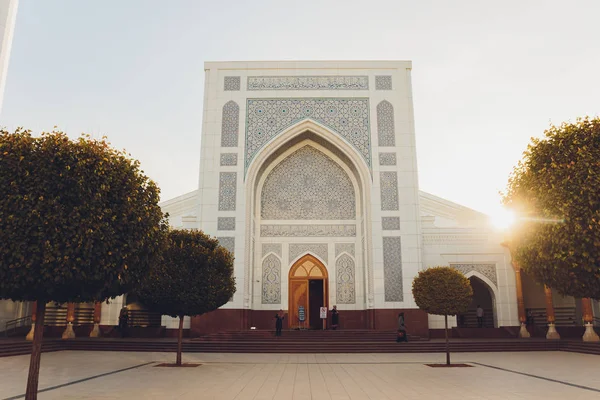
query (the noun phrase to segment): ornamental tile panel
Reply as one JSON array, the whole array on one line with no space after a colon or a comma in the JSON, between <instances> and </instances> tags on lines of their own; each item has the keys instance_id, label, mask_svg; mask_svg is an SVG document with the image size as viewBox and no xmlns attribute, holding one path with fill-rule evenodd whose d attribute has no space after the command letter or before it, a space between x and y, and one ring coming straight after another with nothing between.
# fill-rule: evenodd
<instances>
[{"instance_id":1,"label":"ornamental tile panel","mask_svg":"<svg viewBox=\"0 0 600 400\"><path fill-rule=\"evenodd\" d=\"M293 153L275 167L266 178L261 195L261 217L265 220L344 220L355 219L356 213L356 204L354 188L350 179L346 173L338 164L321 152L311 146L305 146Z\"/></svg>"},{"instance_id":2,"label":"ornamental tile panel","mask_svg":"<svg viewBox=\"0 0 600 400\"><path fill-rule=\"evenodd\" d=\"M220 166L235 166L237 165L237 161L238 155L235 153L224 153L220 154Z\"/></svg>"},{"instance_id":3,"label":"ornamental tile panel","mask_svg":"<svg viewBox=\"0 0 600 400\"><path fill-rule=\"evenodd\" d=\"M219 189L219 205L218 207L219 211L235 211L236 207L237 173L235 172L220 172Z\"/></svg>"},{"instance_id":4,"label":"ornamental tile panel","mask_svg":"<svg viewBox=\"0 0 600 400\"><path fill-rule=\"evenodd\" d=\"M378 145L381 147L391 147L395 146L395 135L394 112L392 104L384 100L377 105L377 117L378 139Z\"/></svg>"},{"instance_id":5,"label":"ornamental tile panel","mask_svg":"<svg viewBox=\"0 0 600 400\"><path fill-rule=\"evenodd\" d=\"M392 76L387 75L389 76L376 76L375 78L375 82L376 90L392 90Z\"/></svg>"},{"instance_id":6,"label":"ornamental tile panel","mask_svg":"<svg viewBox=\"0 0 600 400\"><path fill-rule=\"evenodd\" d=\"M379 164L382 166L395 166L397 163L396 157L396 153L379 153Z\"/></svg>"},{"instance_id":7,"label":"ornamental tile panel","mask_svg":"<svg viewBox=\"0 0 600 400\"><path fill-rule=\"evenodd\" d=\"M326 263L328 262L328 245L324 243L317 244L311 243L304 243L300 244L289 244L289 260L292 261L302 255L306 253L311 252L319 257Z\"/></svg>"},{"instance_id":8,"label":"ornamental tile panel","mask_svg":"<svg viewBox=\"0 0 600 400\"><path fill-rule=\"evenodd\" d=\"M268 224L260 226L260 237L356 237L356 226L354 225L301 225L283 225Z\"/></svg>"},{"instance_id":9,"label":"ornamental tile panel","mask_svg":"<svg viewBox=\"0 0 600 400\"><path fill-rule=\"evenodd\" d=\"M380 173L380 184L381 206L381 211L395 211L399 209L398 190L397 175L397 171L384 171Z\"/></svg>"},{"instance_id":10,"label":"ornamental tile panel","mask_svg":"<svg viewBox=\"0 0 600 400\"><path fill-rule=\"evenodd\" d=\"M497 279L496 264L450 264L450 267L454 268L460 271L463 275L467 275L469 273L473 271L477 272L481 274L489 279L497 286Z\"/></svg>"},{"instance_id":11,"label":"ornamental tile panel","mask_svg":"<svg viewBox=\"0 0 600 400\"><path fill-rule=\"evenodd\" d=\"M264 257L271 252L274 253L281 258L282 256L282 245L278 243L264 243L266 244L262 244L262 257Z\"/></svg>"},{"instance_id":12,"label":"ornamental tile panel","mask_svg":"<svg viewBox=\"0 0 600 400\"><path fill-rule=\"evenodd\" d=\"M281 304L281 260L273 254L271 254L263 260L262 267L262 304Z\"/></svg>"},{"instance_id":13,"label":"ornamental tile panel","mask_svg":"<svg viewBox=\"0 0 600 400\"><path fill-rule=\"evenodd\" d=\"M386 302L403 302L403 283L402 268L401 245L401 237L383 237L384 284L384 296Z\"/></svg>"},{"instance_id":14,"label":"ornamental tile panel","mask_svg":"<svg viewBox=\"0 0 600 400\"><path fill-rule=\"evenodd\" d=\"M248 90L260 91L261 90L368 90L368 76L259 76L250 76L247 81Z\"/></svg>"},{"instance_id":15,"label":"ornamental tile panel","mask_svg":"<svg viewBox=\"0 0 600 400\"><path fill-rule=\"evenodd\" d=\"M336 257L345 252L353 256L354 258L355 254L355 248L354 243L336 243L335 246L335 253Z\"/></svg>"},{"instance_id":16,"label":"ornamental tile panel","mask_svg":"<svg viewBox=\"0 0 600 400\"><path fill-rule=\"evenodd\" d=\"M222 147L238 147L239 125L239 114L240 112L238 104L233 101L229 101L223 106L222 117L221 144Z\"/></svg>"},{"instance_id":17,"label":"ornamental tile panel","mask_svg":"<svg viewBox=\"0 0 600 400\"><path fill-rule=\"evenodd\" d=\"M224 91L239 91L241 87L241 78L238 76L227 76L225 77L224 78Z\"/></svg>"},{"instance_id":18,"label":"ornamental tile panel","mask_svg":"<svg viewBox=\"0 0 600 400\"><path fill-rule=\"evenodd\" d=\"M219 244L233 254L234 254L235 246L235 237L216 237L219 242Z\"/></svg>"},{"instance_id":19,"label":"ornamental tile panel","mask_svg":"<svg viewBox=\"0 0 600 400\"><path fill-rule=\"evenodd\" d=\"M355 304L355 261L347 254L342 254L336 261L336 296L337 304Z\"/></svg>"},{"instance_id":20,"label":"ornamental tile panel","mask_svg":"<svg viewBox=\"0 0 600 400\"><path fill-rule=\"evenodd\" d=\"M218 217L217 222L217 229L220 230L229 231L233 231L235 230L236 222L235 217Z\"/></svg>"},{"instance_id":21,"label":"ornamental tile panel","mask_svg":"<svg viewBox=\"0 0 600 400\"><path fill-rule=\"evenodd\" d=\"M382 230L400 230L400 218L398 217L382 217Z\"/></svg>"},{"instance_id":22,"label":"ornamental tile panel","mask_svg":"<svg viewBox=\"0 0 600 400\"><path fill-rule=\"evenodd\" d=\"M280 99L247 99L247 108L245 158L245 165L246 169L259 150L270 140L289 127L301 121L309 119L317 122L325 126L342 137L356 149L370 167L371 159L369 117L369 106L367 98L284 98Z\"/></svg>"}]
</instances>

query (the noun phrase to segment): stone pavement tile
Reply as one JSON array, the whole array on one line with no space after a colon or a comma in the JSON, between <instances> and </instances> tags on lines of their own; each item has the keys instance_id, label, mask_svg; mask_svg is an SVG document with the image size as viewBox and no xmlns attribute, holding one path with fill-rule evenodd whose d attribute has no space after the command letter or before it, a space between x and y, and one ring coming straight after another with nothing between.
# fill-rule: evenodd
<instances>
[{"instance_id":1,"label":"stone pavement tile","mask_svg":"<svg viewBox=\"0 0 600 400\"><path fill-rule=\"evenodd\" d=\"M277 399L292 399L293 395L294 387L294 383L296 375L296 371L298 366L299 365L290 363L290 364L285 365L283 373L277 385L275 396L272 398Z\"/></svg>"},{"instance_id":2,"label":"stone pavement tile","mask_svg":"<svg viewBox=\"0 0 600 400\"><path fill-rule=\"evenodd\" d=\"M318 366L320 370L324 380L328 394L332 400L346 400L350 399L349 395L344 386L339 380L333 370L332 365L328 364L322 364Z\"/></svg>"},{"instance_id":3,"label":"stone pavement tile","mask_svg":"<svg viewBox=\"0 0 600 400\"><path fill-rule=\"evenodd\" d=\"M353 380L348 374L344 368L344 364L333 364L332 367L333 372L337 378L344 387L349 396L353 400L358 400L369 399L368 395L365 393L358 383Z\"/></svg>"},{"instance_id":4,"label":"stone pavement tile","mask_svg":"<svg viewBox=\"0 0 600 400\"><path fill-rule=\"evenodd\" d=\"M84 381L40 393L40 400L63 399L185 399L252 400L283 399L338 400L361 399L377 400L396 399L434 399L455 400L480 399L484 400L515 399L587 399L599 397L600 392L567 385L551 379L566 381L570 383L600 389L600 357L564 352L517 353L460 353L451 355L453 362L475 362L495 367L476 365L472 368L431 368L423 364L444 361L444 354L195 354L184 354L184 362L199 362L204 364L196 368L161 368L148 365L122 371L118 370L150 362L174 362L175 355L170 353L64 352L43 354L40 388L90 378ZM29 358L25 356L0 358L0 399L24 393ZM537 375L545 379L523 375L527 373Z\"/></svg>"},{"instance_id":5,"label":"stone pavement tile","mask_svg":"<svg viewBox=\"0 0 600 400\"><path fill-rule=\"evenodd\" d=\"M348 375L367 395L370 400L388 400L391 398L384 394L379 386L373 384L372 377L370 377L370 374L364 365L356 364L350 364L342 366Z\"/></svg>"},{"instance_id":6,"label":"stone pavement tile","mask_svg":"<svg viewBox=\"0 0 600 400\"><path fill-rule=\"evenodd\" d=\"M258 367L255 374L251 378L242 389L234 398L236 400L252 400L256 398L256 396L264 384L267 379L274 369L277 364L268 364L264 363L255 365Z\"/></svg>"},{"instance_id":7,"label":"stone pavement tile","mask_svg":"<svg viewBox=\"0 0 600 400\"><path fill-rule=\"evenodd\" d=\"M310 398L313 400L332 400L327 389L326 383L321 371L320 366L323 364L317 363L316 364L310 365L308 370L310 386Z\"/></svg>"},{"instance_id":8,"label":"stone pavement tile","mask_svg":"<svg viewBox=\"0 0 600 400\"><path fill-rule=\"evenodd\" d=\"M286 366L279 362L273 364L265 380L253 399L256 400L269 400L274 399L277 391L278 385L281 380L285 370Z\"/></svg>"},{"instance_id":9,"label":"stone pavement tile","mask_svg":"<svg viewBox=\"0 0 600 400\"><path fill-rule=\"evenodd\" d=\"M294 386L292 400L311 400L311 390L310 392L311 384L308 371L309 367L304 356L301 363L297 365L295 378L293 386Z\"/></svg>"}]
</instances>

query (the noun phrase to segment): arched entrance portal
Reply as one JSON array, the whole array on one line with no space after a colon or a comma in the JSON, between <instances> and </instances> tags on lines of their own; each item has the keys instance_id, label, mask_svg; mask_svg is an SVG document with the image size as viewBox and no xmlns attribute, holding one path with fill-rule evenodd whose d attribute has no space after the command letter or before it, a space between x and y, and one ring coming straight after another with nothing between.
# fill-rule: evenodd
<instances>
[{"instance_id":1,"label":"arched entrance portal","mask_svg":"<svg viewBox=\"0 0 600 400\"><path fill-rule=\"evenodd\" d=\"M485 282L476 276L470 276L469 280L473 289L473 298L468 310L467 313L458 316L458 327L467 328L474 328L478 327L477 317L476 312L478 305L482 307L484 311L483 327L490 328L495 327L495 304L493 294L491 290Z\"/></svg>"},{"instance_id":2,"label":"arched entrance portal","mask_svg":"<svg viewBox=\"0 0 600 400\"><path fill-rule=\"evenodd\" d=\"M300 327L299 316L299 308L304 306L305 314L305 327L312 329L323 329L325 322L320 319L320 307L328 307L328 273L326 268L320 260L309 254L307 254L294 263L289 273L289 315L288 326L293 329Z\"/></svg>"}]
</instances>

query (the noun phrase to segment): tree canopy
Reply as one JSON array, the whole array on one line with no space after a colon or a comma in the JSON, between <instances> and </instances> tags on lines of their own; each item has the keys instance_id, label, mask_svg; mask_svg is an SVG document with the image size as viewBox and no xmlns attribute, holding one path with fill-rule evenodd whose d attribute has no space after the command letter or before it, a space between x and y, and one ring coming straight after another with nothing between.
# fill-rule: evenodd
<instances>
[{"instance_id":1,"label":"tree canopy","mask_svg":"<svg viewBox=\"0 0 600 400\"><path fill-rule=\"evenodd\" d=\"M162 262L153 270L144 282L137 293L142 303L149 308L162 314L178 317L200 315L214 310L227 303L235 292L235 280L233 276L233 256L224 247L220 246L217 239L212 238L200 231L180 230L171 230L168 235L169 246L164 253Z\"/></svg>"},{"instance_id":2,"label":"tree canopy","mask_svg":"<svg viewBox=\"0 0 600 400\"><path fill-rule=\"evenodd\" d=\"M80 302L98 300L118 295L138 284L150 266L159 257L166 227L162 211L158 205L159 189L140 169L140 164L124 152L113 149L105 140L96 140L83 136L77 140L71 140L62 132L45 133L35 138L30 131L18 129L13 133L0 130L0 244L0 298L31 301Z\"/></svg>"},{"instance_id":3,"label":"tree canopy","mask_svg":"<svg viewBox=\"0 0 600 400\"><path fill-rule=\"evenodd\" d=\"M465 276L456 269L442 266L443 267L433 267L419 272L418 276L413 280L413 296L418 307L431 314L440 315L455 315L461 313L466 312L473 296L473 291L469 281Z\"/></svg>"},{"instance_id":4,"label":"tree canopy","mask_svg":"<svg viewBox=\"0 0 600 400\"><path fill-rule=\"evenodd\" d=\"M233 276L233 257L231 253L219 244L217 239L212 238L200 231L184 230L171 230L168 235L168 248L164 251L162 261L145 279L137 292L142 303L151 310L179 318L179 326L176 365L181 367L183 320L184 316L196 316L215 310L229 301L235 292L235 280Z\"/></svg>"},{"instance_id":5,"label":"tree canopy","mask_svg":"<svg viewBox=\"0 0 600 400\"><path fill-rule=\"evenodd\" d=\"M600 118L584 118L547 129L543 138L533 138L521 160L511 174L503 200L506 206L514 210L517 215L518 224L513 229L508 244L516 263L539 282L547 285L562 294L583 297L600 298Z\"/></svg>"},{"instance_id":6,"label":"tree canopy","mask_svg":"<svg viewBox=\"0 0 600 400\"><path fill-rule=\"evenodd\" d=\"M124 152L115 150L104 140L95 140L87 136L72 141L64 133L56 131L35 137L29 131L18 129L12 133L0 129L0 299L36 301L36 318L26 395L28 400L37 398L38 380L46 301L81 302L101 300L121 294L138 285L151 267L159 258L166 231L166 222L158 205L159 191L155 184L144 175L139 163Z\"/></svg>"}]
</instances>

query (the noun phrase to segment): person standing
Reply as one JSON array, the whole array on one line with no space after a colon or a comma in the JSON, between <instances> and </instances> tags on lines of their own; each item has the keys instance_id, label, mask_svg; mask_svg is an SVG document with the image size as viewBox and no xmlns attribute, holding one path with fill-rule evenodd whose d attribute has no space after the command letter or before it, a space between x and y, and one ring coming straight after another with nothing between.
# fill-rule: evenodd
<instances>
[{"instance_id":1,"label":"person standing","mask_svg":"<svg viewBox=\"0 0 600 400\"><path fill-rule=\"evenodd\" d=\"M527 309L526 314L526 324L532 326L534 325L534 318L533 313L531 309Z\"/></svg>"},{"instance_id":2,"label":"person standing","mask_svg":"<svg viewBox=\"0 0 600 400\"><path fill-rule=\"evenodd\" d=\"M280 310L276 315L275 317L276 321L276 332L275 336L281 336L282 328L283 324L284 316L283 310Z\"/></svg>"},{"instance_id":3,"label":"person standing","mask_svg":"<svg viewBox=\"0 0 600 400\"><path fill-rule=\"evenodd\" d=\"M334 305L332 310L331 313L332 329L335 330L336 330L339 324L339 313L336 305Z\"/></svg>"},{"instance_id":4,"label":"person standing","mask_svg":"<svg viewBox=\"0 0 600 400\"><path fill-rule=\"evenodd\" d=\"M128 325L128 319L129 319L127 306L126 308L126 306L121 309L119 316L119 331L122 338L126 337L128 333L127 331Z\"/></svg>"},{"instance_id":5,"label":"person standing","mask_svg":"<svg viewBox=\"0 0 600 400\"><path fill-rule=\"evenodd\" d=\"M478 304L476 312L477 318L478 327L481 328L483 327L484 312L483 308L479 305Z\"/></svg>"},{"instance_id":6,"label":"person standing","mask_svg":"<svg viewBox=\"0 0 600 400\"><path fill-rule=\"evenodd\" d=\"M406 330L404 314L402 311L398 316L398 326L397 337L396 342L408 342L407 334Z\"/></svg>"}]
</instances>

